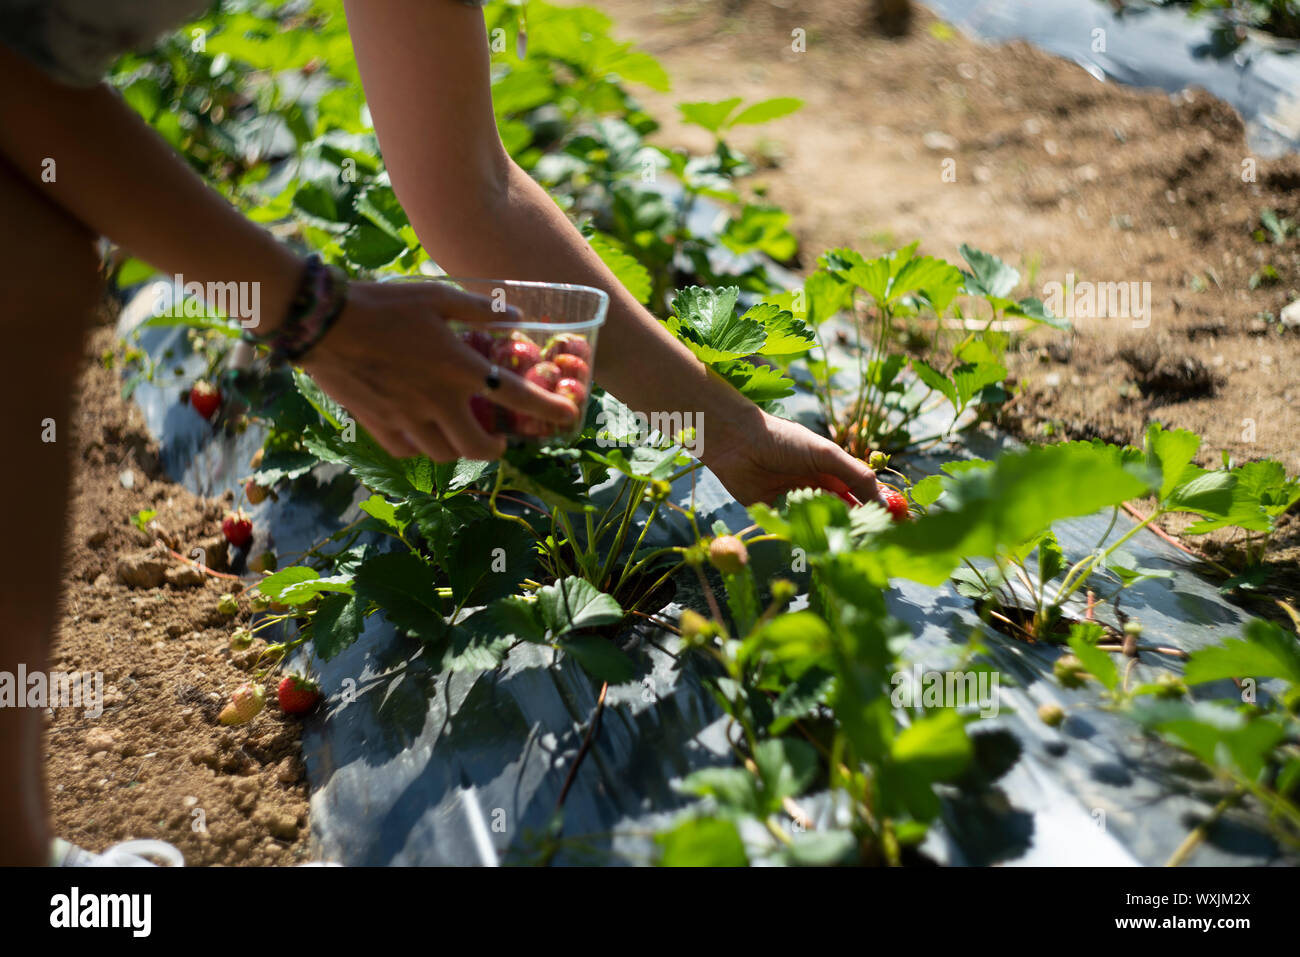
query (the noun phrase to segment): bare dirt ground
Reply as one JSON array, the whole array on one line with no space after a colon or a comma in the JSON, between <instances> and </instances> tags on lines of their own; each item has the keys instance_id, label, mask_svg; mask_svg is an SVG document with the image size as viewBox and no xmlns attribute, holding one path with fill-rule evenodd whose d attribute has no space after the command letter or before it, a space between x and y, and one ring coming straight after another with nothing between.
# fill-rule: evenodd
<instances>
[{"instance_id":1,"label":"bare dirt ground","mask_svg":"<svg viewBox=\"0 0 1300 957\"><path fill-rule=\"evenodd\" d=\"M906 37L888 38L870 21L867 2L742 0L720 3L695 0L599 0L625 36L660 59L675 83L671 93L642 95L652 115L665 121L656 142L708 151L711 134L680 123L677 102L796 95L807 104L797 113L761 128L738 128L729 138L752 155L775 161L755 178L772 200L791 212L806 269L824 249L847 245L875 255L920 238L922 251L957 261L962 242L995 253L1022 271L1021 295L1041 296L1050 281L1150 283L1150 319L1074 317L1076 333L1035 332L1010 357L1018 394L1003 424L1025 439L1092 438L1139 443L1148 421L1192 429L1204 437L1200 465L1218 464L1223 449L1240 461L1276 457L1293 473L1300 470L1300 330L1283 330L1276 319L1284 306L1300 297L1300 237L1257 242L1262 209L1300 220L1300 159L1265 160L1251 155L1236 111L1199 90L1172 96L1099 82L1075 65L1021 44L993 46L970 40L919 9ZM1270 563L1289 579L1300 556L1300 520L1284 517ZM1233 548L1228 534L1216 542L1193 541L1210 552ZM795 30L806 36L806 52L794 51Z\"/></svg>"},{"instance_id":2,"label":"bare dirt ground","mask_svg":"<svg viewBox=\"0 0 1300 957\"><path fill-rule=\"evenodd\" d=\"M55 709L46 730L47 775L55 834L95 852L129 838L160 838L179 847L188 865L293 864L305 859L308 833L306 785L300 755L300 721L281 714L271 689L266 710L249 724L229 729L216 723L218 712L233 690L247 679L261 640L248 652L231 652L230 633L247 619L247 607L232 619L216 609L220 594L240 591L242 583L197 573L154 544L161 537L183 555L202 546L216 571L224 569L226 553L219 526L228 502L202 499L166 479L138 408L121 397L122 377L100 359L115 348L112 327L100 327L88 342L77 417L77 458L62 619L51 657L54 671L103 673L103 715L94 719L75 709ZM145 508L157 512L153 531L139 531L129 519Z\"/></svg>"}]
</instances>

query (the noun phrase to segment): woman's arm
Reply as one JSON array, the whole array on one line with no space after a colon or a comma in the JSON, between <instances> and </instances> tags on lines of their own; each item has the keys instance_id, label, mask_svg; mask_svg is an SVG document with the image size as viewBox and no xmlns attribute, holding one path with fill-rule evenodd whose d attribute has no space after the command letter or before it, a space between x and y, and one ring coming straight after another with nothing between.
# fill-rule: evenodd
<instances>
[{"instance_id":1,"label":"woman's arm","mask_svg":"<svg viewBox=\"0 0 1300 957\"><path fill-rule=\"evenodd\" d=\"M355 51L390 178L428 253L451 274L586 284L605 289L611 297L609 319L601 333L596 372L601 384L639 412L706 411L705 441L728 422L739 428L753 427L759 411L708 369L625 290L542 187L517 166L506 153L497 134L490 92L489 49L481 10L449 0L348 0L346 5Z\"/></svg>"},{"instance_id":2,"label":"woman's arm","mask_svg":"<svg viewBox=\"0 0 1300 957\"><path fill-rule=\"evenodd\" d=\"M162 271L183 274L187 283L259 283L260 314L256 328L263 335L283 321L303 272L302 260L208 187L110 88L73 88L57 82L0 43L0 158L79 222L98 234L105 235ZM302 364L395 456L421 451L438 461L495 458L504 451L504 440L486 434L470 414L469 398L483 389L489 361L462 343L440 319L493 320L489 301L431 284L354 283L342 318ZM504 371L494 401L561 426L573 421L572 403ZM7 229L22 230L22 222L5 222ZM70 318L50 315L51 324Z\"/></svg>"},{"instance_id":3,"label":"woman's arm","mask_svg":"<svg viewBox=\"0 0 1300 957\"><path fill-rule=\"evenodd\" d=\"M701 362L624 289L545 191L510 159L499 140L491 102L489 48L481 11L449 0L346 0L349 28L384 156L396 192L430 256L453 275L576 282L604 288L611 297L609 318L600 338L596 374L602 385L637 411L648 413L689 412L703 416L701 457L743 502L769 498L789 488L816 484L872 501L877 496L873 472L825 439L763 413Z\"/></svg>"},{"instance_id":4,"label":"woman's arm","mask_svg":"<svg viewBox=\"0 0 1300 957\"><path fill-rule=\"evenodd\" d=\"M71 87L54 81L29 62L0 43L0 156L51 200L97 234L105 235L162 271L199 282L260 282L260 307L272 328L286 312L302 268L300 260L266 231L236 213L221 195L206 186L165 143L109 87Z\"/></svg>"}]
</instances>

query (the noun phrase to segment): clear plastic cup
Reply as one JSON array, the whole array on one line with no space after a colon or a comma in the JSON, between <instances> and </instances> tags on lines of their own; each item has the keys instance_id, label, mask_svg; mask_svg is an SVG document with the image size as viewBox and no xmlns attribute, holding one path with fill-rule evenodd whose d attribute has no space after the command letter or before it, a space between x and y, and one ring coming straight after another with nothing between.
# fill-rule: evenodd
<instances>
[{"instance_id":1,"label":"clear plastic cup","mask_svg":"<svg viewBox=\"0 0 1300 957\"><path fill-rule=\"evenodd\" d=\"M609 298L603 290L583 285L510 280L488 280L447 277L431 277L421 281L448 282L465 291L488 298L504 315L500 322L448 320L448 325L464 342L501 368L522 376L552 392L570 397L579 409L574 428L564 433L534 418L497 405L484 395L471 399L471 412L488 433L505 436L512 445L533 444L558 445L571 441L580 433L592 385L597 335L606 318ZM513 307L521 317L517 322L504 319L508 307Z\"/></svg>"}]
</instances>

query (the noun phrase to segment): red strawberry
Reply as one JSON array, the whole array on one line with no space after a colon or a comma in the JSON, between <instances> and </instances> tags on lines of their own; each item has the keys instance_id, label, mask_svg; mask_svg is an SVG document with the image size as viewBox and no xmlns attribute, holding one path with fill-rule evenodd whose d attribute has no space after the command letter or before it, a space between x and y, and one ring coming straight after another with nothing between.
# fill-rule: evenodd
<instances>
[{"instance_id":1,"label":"red strawberry","mask_svg":"<svg viewBox=\"0 0 1300 957\"><path fill-rule=\"evenodd\" d=\"M264 687L257 684L243 684L234 692L229 702L221 712L218 721L224 725L237 725L245 723L262 711L266 703Z\"/></svg>"},{"instance_id":2,"label":"red strawberry","mask_svg":"<svg viewBox=\"0 0 1300 957\"><path fill-rule=\"evenodd\" d=\"M904 522L909 520L910 514L906 498L899 492L889 488L882 488L881 494L882 503L889 512L894 522Z\"/></svg>"},{"instance_id":3,"label":"red strawberry","mask_svg":"<svg viewBox=\"0 0 1300 957\"><path fill-rule=\"evenodd\" d=\"M524 377L529 381L549 391L553 391L562 377L561 369L557 363L549 361L541 361L527 370Z\"/></svg>"},{"instance_id":4,"label":"red strawberry","mask_svg":"<svg viewBox=\"0 0 1300 957\"><path fill-rule=\"evenodd\" d=\"M555 356L552 361L561 371L563 377L572 378L585 384L590 380L590 370L587 362L578 356L567 353L562 353Z\"/></svg>"},{"instance_id":5,"label":"red strawberry","mask_svg":"<svg viewBox=\"0 0 1300 957\"><path fill-rule=\"evenodd\" d=\"M322 697L319 686L313 681L296 675L290 675L283 678L277 689L277 697L281 711L293 715L304 714L312 710Z\"/></svg>"},{"instance_id":6,"label":"red strawberry","mask_svg":"<svg viewBox=\"0 0 1300 957\"><path fill-rule=\"evenodd\" d=\"M497 434L499 430L497 421L499 408L487 399L481 396L476 395L470 397L470 409L472 414L481 427L490 434Z\"/></svg>"},{"instance_id":7,"label":"red strawberry","mask_svg":"<svg viewBox=\"0 0 1300 957\"><path fill-rule=\"evenodd\" d=\"M204 419L211 420L221 403L221 392L214 384L200 379L194 383L189 395L189 403Z\"/></svg>"},{"instance_id":8,"label":"red strawberry","mask_svg":"<svg viewBox=\"0 0 1300 957\"><path fill-rule=\"evenodd\" d=\"M267 489L259 485L251 478L246 481L244 489L246 499L250 505L255 505L259 504L266 499L268 493Z\"/></svg>"},{"instance_id":9,"label":"red strawberry","mask_svg":"<svg viewBox=\"0 0 1300 957\"><path fill-rule=\"evenodd\" d=\"M519 374L523 374L540 360L541 356L538 345L521 334L514 334L511 338L497 341L493 346L491 359L499 365Z\"/></svg>"},{"instance_id":10,"label":"red strawberry","mask_svg":"<svg viewBox=\"0 0 1300 957\"><path fill-rule=\"evenodd\" d=\"M572 333L562 333L552 338L547 345L546 358L554 361L560 354L567 354L575 356L586 362L590 362L590 345L582 336Z\"/></svg>"},{"instance_id":11,"label":"red strawberry","mask_svg":"<svg viewBox=\"0 0 1300 957\"><path fill-rule=\"evenodd\" d=\"M587 398L586 386L577 379L569 378L562 378L556 385L554 389L555 393L571 399L579 409Z\"/></svg>"},{"instance_id":12,"label":"red strawberry","mask_svg":"<svg viewBox=\"0 0 1300 957\"><path fill-rule=\"evenodd\" d=\"M238 512L227 514L222 523L222 532L228 542L238 548L246 546L253 536L253 524L241 508Z\"/></svg>"},{"instance_id":13,"label":"red strawberry","mask_svg":"<svg viewBox=\"0 0 1300 957\"><path fill-rule=\"evenodd\" d=\"M472 330L462 333L461 338L464 343L485 357L490 356L494 342L493 337L487 332L480 330Z\"/></svg>"}]
</instances>

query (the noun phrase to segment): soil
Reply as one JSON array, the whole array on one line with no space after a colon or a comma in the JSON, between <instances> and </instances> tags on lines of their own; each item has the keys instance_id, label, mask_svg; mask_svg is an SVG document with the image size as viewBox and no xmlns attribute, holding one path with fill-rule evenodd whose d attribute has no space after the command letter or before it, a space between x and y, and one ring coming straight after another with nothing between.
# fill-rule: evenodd
<instances>
[{"instance_id":1,"label":"soil","mask_svg":"<svg viewBox=\"0 0 1300 957\"><path fill-rule=\"evenodd\" d=\"M1218 465L1224 449L1238 461L1276 457L1292 474L1300 470L1300 329L1284 330L1277 320L1283 307L1300 298L1300 235L1276 243L1254 239L1264 208L1300 222L1300 158L1265 159L1251 155L1236 111L1200 90L1169 94L1099 82L1076 65L1019 43L993 46L965 37L918 6L905 36L888 36L866 2L738 0L720 4L688 0L602 0L620 33L660 59L675 83L671 92L637 91L650 113L665 122L655 140L662 145L711 150L711 134L681 123L676 103L740 95L748 102L774 96L799 96L803 110L763 127L736 128L728 139L766 166L752 181L792 215L806 270L823 250L845 245L876 255L921 238L921 251L959 262L962 242L998 255L1022 271L1021 295L1044 297L1049 282L1150 282L1150 319L1074 317L1074 333L1034 332L1008 358L1016 393L1002 424L1024 440L1095 439L1139 444L1150 420L1203 435L1200 465ZM1293 514L1282 519L1268 562L1289 593L1299 593L1300 523ZM1235 551L1237 532L1188 541L1221 554ZM791 48L795 30L806 31L806 52Z\"/></svg>"},{"instance_id":2,"label":"soil","mask_svg":"<svg viewBox=\"0 0 1300 957\"><path fill-rule=\"evenodd\" d=\"M221 594L241 591L242 582L196 572L155 543L160 539L185 556L195 547L204 548L208 565L221 572L228 558L219 525L229 501L199 498L166 478L138 408L121 396L121 376L100 359L116 349L112 325L100 326L88 340L76 427L78 449L61 621L52 654L52 670L102 673L104 714L93 720L77 708L54 709L46 725L47 775L55 834L93 852L129 838L158 838L178 846L188 865L286 865L306 860L308 801L300 750L300 721L280 713L271 686L266 709L249 724L227 729L216 718L232 691L245 681L262 640L248 653L231 653L230 633L250 616L244 601L237 617L224 616L217 607ZM129 519L146 508L157 513L149 532L139 531Z\"/></svg>"}]
</instances>

